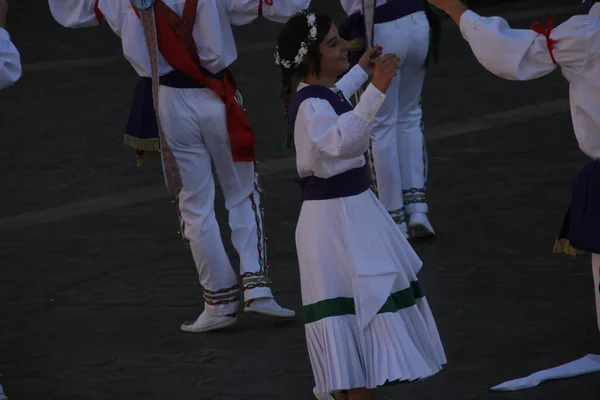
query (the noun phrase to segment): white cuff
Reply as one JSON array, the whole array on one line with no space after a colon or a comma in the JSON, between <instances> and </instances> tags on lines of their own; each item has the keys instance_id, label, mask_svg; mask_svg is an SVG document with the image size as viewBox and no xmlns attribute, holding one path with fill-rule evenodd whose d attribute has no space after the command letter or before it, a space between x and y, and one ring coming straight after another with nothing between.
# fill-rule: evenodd
<instances>
[{"instance_id":1,"label":"white cuff","mask_svg":"<svg viewBox=\"0 0 600 400\"><path fill-rule=\"evenodd\" d=\"M482 18L481 16L471 10L466 10L462 15L460 19L460 29L463 34L465 30L477 30L477 24Z\"/></svg>"},{"instance_id":2,"label":"white cuff","mask_svg":"<svg viewBox=\"0 0 600 400\"><path fill-rule=\"evenodd\" d=\"M368 74L367 74L361 66L357 64L347 73L349 76L359 87L363 85L369 78Z\"/></svg>"},{"instance_id":3,"label":"white cuff","mask_svg":"<svg viewBox=\"0 0 600 400\"><path fill-rule=\"evenodd\" d=\"M362 94L359 102L354 110L355 114L362 119L368 122L372 121L386 98L385 94L384 94L371 84L369 84L366 90Z\"/></svg>"}]
</instances>

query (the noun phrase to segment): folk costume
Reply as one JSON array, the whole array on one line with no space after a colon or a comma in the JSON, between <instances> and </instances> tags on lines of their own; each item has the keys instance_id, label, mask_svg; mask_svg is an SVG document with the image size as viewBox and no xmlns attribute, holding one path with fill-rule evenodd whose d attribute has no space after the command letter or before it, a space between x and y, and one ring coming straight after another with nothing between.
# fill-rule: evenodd
<instances>
[{"instance_id":1,"label":"folk costume","mask_svg":"<svg viewBox=\"0 0 600 400\"><path fill-rule=\"evenodd\" d=\"M426 71L426 64L430 59L437 60L435 48L439 37L439 19L428 3L422 0L340 0L348 18L340 28L340 35L352 43L351 61L357 62L363 52L374 44L382 45L385 53L395 53L400 59L400 68L386 95L386 100L378 112L373 126L372 155L379 199L403 232L420 238L436 234L427 217L428 209L426 194L428 161L423 132L421 94Z\"/></svg>"},{"instance_id":2,"label":"folk costume","mask_svg":"<svg viewBox=\"0 0 600 400\"><path fill-rule=\"evenodd\" d=\"M238 58L230 24L241 25L249 23L261 15L278 22L284 22L297 11L307 5L308 0L134 0L48 0L54 19L66 27L83 27L96 25L105 20L122 41L124 54L139 75L147 79L138 86L130 124L148 126L156 123L167 186L178 195L182 235L191 249L204 293L205 309L195 322L182 325L182 331L201 332L223 328L234 323L241 289L246 303L245 310L280 317L292 317L295 313L279 306L273 299L267 274L268 265L263 210L260 197L261 190L254 167L254 147L256 139L242 108L235 81L228 67ZM222 241L214 210L215 185L211 169L211 161L215 167L228 210L233 244L240 257L241 287L232 268ZM158 105L158 119L153 119L153 102Z\"/></svg>"},{"instance_id":3,"label":"folk costume","mask_svg":"<svg viewBox=\"0 0 600 400\"><path fill-rule=\"evenodd\" d=\"M301 83L288 108L288 117L293 131L298 173L301 179L303 201L296 230L296 242L301 279L301 286L307 345L316 385L314 391L320 399L332 392L364 387L371 388L402 381L414 381L437 373L446 359L434 319L417 277L422 263L381 203L369 188L369 176L364 154L368 146L374 119L386 96L372 85L367 87L355 109L348 100L367 81L368 76L360 66L355 66L332 88Z\"/></svg>"},{"instance_id":4,"label":"folk costume","mask_svg":"<svg viewBox=\"0 0 600 400\"><path fill-rule=\"evenodd\" d=\"M511 29L507 22L499 17L484 18L470 10L461 15L460 28L463 36L469 43L477 59L487 70L504 79L524 81L542 77L559 68L570 85L569 94L574 132L580 148L590 159L574 180L571 203L555 246L555 251L573 255L585 252L592 253L592 264L598 326L600 330L600 24L600 3L587 0L581 4L580 12L554 28L553 20L548 18L547 27L536 21L530 29ZM496 386L493 390L516 390L538 385L542 380L569 377L600 370L600 356L589 355L574 362Z\"/></svg>"}]
</instances>

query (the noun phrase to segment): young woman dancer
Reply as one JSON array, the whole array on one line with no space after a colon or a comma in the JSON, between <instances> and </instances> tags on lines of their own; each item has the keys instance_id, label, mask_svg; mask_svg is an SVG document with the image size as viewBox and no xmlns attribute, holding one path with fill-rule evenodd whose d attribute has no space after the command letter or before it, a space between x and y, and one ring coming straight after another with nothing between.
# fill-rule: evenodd
<instances>
[{"instance_id":1,"label":"young woman dancer","mask_svg":"<svg viewBox=\"0 0 600 400\"><path fill-rule=\"evenodd\" d=\"M305 10L288 21L280 34L275 58L283 73L282 96L293 132L303 198L303 203L296 231L296 241L301 277L303 308L308 349L316 384L314 392L317 397L355 400L372 399L374 388L390 383L419 380L437 373L446 359L434 319L417 278L422 263L390 216L370 189L364 155L368 147L373 121L398 68L398 58L392 54L381 56L382 48L376 47L364 55L358 64L336 83L336 79L348 69L348 44L340 38L331 18ZM354 110L347 99L357 91L374 70L373 79ZM296 93L292 97L292 80L300 79Z\"/></svg>"}]
</instances>

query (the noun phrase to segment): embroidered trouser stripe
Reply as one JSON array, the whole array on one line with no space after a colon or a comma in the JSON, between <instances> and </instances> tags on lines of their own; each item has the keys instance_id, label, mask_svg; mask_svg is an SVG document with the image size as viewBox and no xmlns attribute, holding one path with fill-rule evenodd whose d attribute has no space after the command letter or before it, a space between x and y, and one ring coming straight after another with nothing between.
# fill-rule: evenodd
<instances>
[{"instance_id":1,"label":"embroidered trouser stripe","mask_svg":"<svg viewBox=\"0 0 600 400\"><path fill-rule=\"evenodd\" d=\"M234 238L234 245L240 255L240 271L244 292L244 301L248 301L260 298L272 298L268 276L267 240L264 221L264 210L261 197L262 191L258 174L255 173L251 192L248 197L230 209L230 219L232 224L236 226L237 232Z\"/></svg>"},{"instance_id":2,"label":"embroidered trouser stripe","mask_svg":"<svg viewBox=\"0 0 600 400\"><path fill-rule=\"evenodd\" d=\"M404 206L403 208L391 211L389 211L389 213L392 219L398 224L407 223Z\"/></svg>"},{"instance_id":3,"label":"embroidered trouser stripe","mask_svg":"<svg viewBox=\"0 0 600 400\"><path fill-rule=\"evenodd\" d=\"M212 291L205 289L203 290L203 294L206 304L210 306L225 305L225 304L236 303L239 301L239 291L240 287L237 284L229 288L225 288L214 291Z\"/></svg>"}]
</instances>

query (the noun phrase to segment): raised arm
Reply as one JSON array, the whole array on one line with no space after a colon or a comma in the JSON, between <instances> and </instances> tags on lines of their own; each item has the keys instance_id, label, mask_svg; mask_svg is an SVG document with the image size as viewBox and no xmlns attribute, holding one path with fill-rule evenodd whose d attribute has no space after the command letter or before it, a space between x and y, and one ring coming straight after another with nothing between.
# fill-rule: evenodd
<instances>
[{"instance_id":1,"label":"raised arm","mask_svg":"<svg viewBox=\"0 0 600 400\"><path fill-rule=\"evenodd\" d=\"M221 0L225 5L229 19L231 24L236 25L243 25L251 23L260 16L262 16L272 21L280 23L284 23L295 14L299 11L306 8L310 5L311 0Z\"/></svg>"},{"instance_id":2,"label":"raised arm","mask_svg":"<svg viewBox=\"0 0 600 400\"><path fill-rule=\"evenodd\" d=\"M506 21L499 17L484 18L471 11L467 11L462 16L460 22L461 33L470 46L476 58L487 70L500 77L511 80L531 80L548 74L556 68L547 45L547 38L532 30L520 29L512 29Z\"/></svg>"},{"instance_id":3,"label":"raised arm","mask_svg":"<svg viewBox=\"0 0 600 400\"><path fill-rule=\"evenodd\" d=\"M104 20L99 9L98 0L48 0L51 13L55 20L60 24L68 28L79 28L90 27L98 25ZM116 0L120 2L122 0Z\"/></svg>"},{"instance_id":4,"label":"raised arm","mask_svg":"<svg viewBox=\"0 0 600 400\"><path fill-rule=\"evenodd\" d=\"M590 37L590 16L576 16L555 28L549 33L550 45L547 36L532 29L514 29L510 27L507 21L499 17L483 17L468 9L458 0L428 0L433 4L447 12L455 22L459 24L462 35L469 44L476 58L487 70L500 77L511 80L529 80L538 78L551 72L558 66L571 73L578 74L582 71L587 59Z\"/></svg>"},{"instance_id":5,"label":"raised arm","mask_svg":"<svg viewBox=\"0 0 600 400\"><path fill-rule=\"evenodd\" d=\"M304 148L303 143L307 140L313 143L319 151L332 157L343 159L350 159L360 156L367 150L374 117L385 99L385 95L372 85L369 85L361 97L360 101L355 109L351 111L338 116L327 101L315 98L305 100L299 107L296 123L305 125L295 131L302 132L308 132L308 136L295 135L296 148Z\"/></svg>"},{"instance_id":6,"label":"raised arm","mask_svg":"<svg viewBox=\"0 0 600 400\"><path fill-rule=\"evenodd\" d=\"M357 64L340 79L335 85L338 89L342 91L346 98L349 99L353 96L368 79L369 77L363 68L358 64Z\"/></svg>"},{"instance_id":7,"label":"raised arm","mask_svg":"<svg viewBox=\"0 0 600 400\"><path fill-rule=\"evenodd\" d=\"M480 63L491 72L503 78L514 80L530 80L546 75L560 65L567 77L572 74L577 75L581 73L589 57L591 44L598 39L597 24L588 16L574 16L551 31L549 38L533 30L517 29L511 29L507 22L500 17L484 18L468 10L461 18L460 26L463 36L469 43L475 55Z\"/></svg>"}]
</instances>

